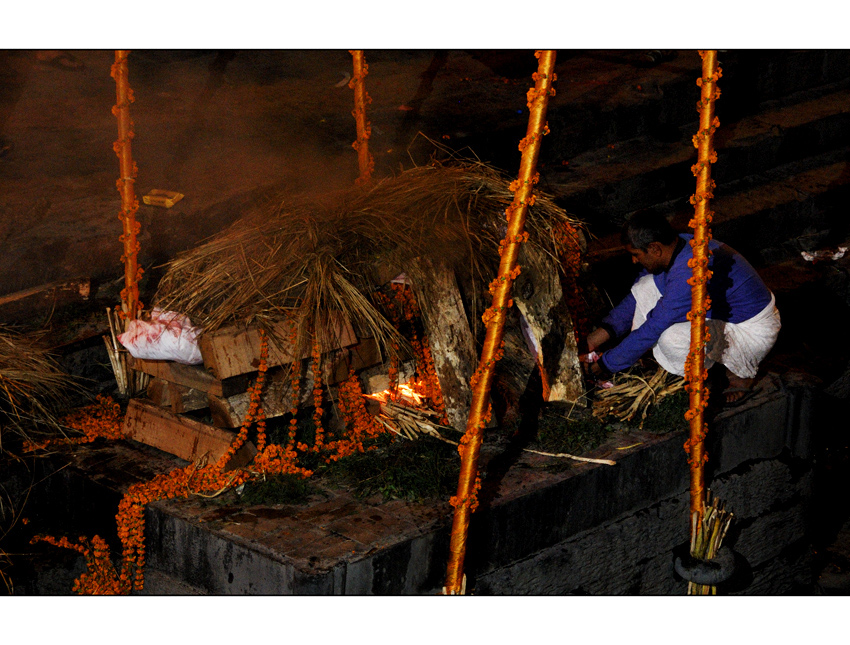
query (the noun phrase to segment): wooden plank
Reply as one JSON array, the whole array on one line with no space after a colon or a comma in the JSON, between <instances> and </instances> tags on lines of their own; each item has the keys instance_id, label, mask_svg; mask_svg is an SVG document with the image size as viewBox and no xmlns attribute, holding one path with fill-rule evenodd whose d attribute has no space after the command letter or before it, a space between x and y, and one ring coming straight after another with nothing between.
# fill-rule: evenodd
<instances>
[{"instance_id":1,"label":"wooden plank","mask_svg":"<svg viewBox=\"0 0 850 645\"><path fill-rule=\"evenodd\" d=\"M272 418L284 415L290 411L292 394L289 368L279 368L268 372L266 382L262 392L261 405L267 418ZM213 424L218 427L225 428L236 428L242 425L250 403L250 395L246 392L229 397L219 397L211 394L207 394L207 405L209 406ZM302 383L305 391L308 385L312 393L312 385L308 383ZM302 400L306 393L302 390L301 395Z\"/></svg>"},{"instance_id":2,"label":"wooden plank","mask_svg":"<svg viewBox=\"0 0 850 645\"><path fill-rule=\"evenodd\" d=\"M256 371L259 363L260 347L260 334L257 328L246 328L241 325L203 333L199 339L199 345L204 361L205 367L211 371L216 378L223 379ZM274 338L270 338L268 363L269 367L284 365L310 356L310 350L306 347L297 357L288 343L281 341L282 346L274 342ZM354 345L358 340L350 323L339 318L333 326L331 334L335 341L331 347L325 348L329 351ZM289 338L290 324L284 321L276 324L274 336L281 340Z\"/></svg>"},{"instance_id":3,"label":"wooden plank","mask_svg":"<svg viewBox=\"0 0 850 645\"><path fill-rule=\"evenodd\" d=\"M178 414L203 409L208 407L207 398L207 394L201 391L183 386L175 383L168 383L169 396L172 412Z\"/></svg>"},{"instance_id":4,"label":"wooden plank","mask_svg":"<svg viewBox=\"0 0 850 645\"><path fill-rule=\"evenodd\" d=\"M468 419L471 400L469 381L477 363L474 342L453 270L441 263L436 263L424 258L418 258L408 269L422 314L422 319L428 338L449 422L457 430L464 430Z\"/></svg>"},{"instance_id":5,"label":"wooden plank","mask_svg":"<svg viewBox=\"0 0 850 645\"><path fill-rule=\"evenodd\" d=\"M214 427L191 418L176 415L144 399L131 399L126 413L123 431L125 437L165 451L187 461L196 461L204 456L208 463L214 463L226 452L237 435L233 432ZM246 442L230 461L227 469L237 468L248 464L256 454L256 449L252 443Z\"/></svg>"},{"instance_id":6,"label":"wooden plank","mask_svg":"<svg viewBox=\"0 0 850 645\"><path fill-rule=\"evenodd\" d=\"M91 281L88 277L66 281L59 281L41 285L9 294L0 297L0 320L7 322L18 321L26 318L30 318L35 314L41 313L67 305L88 300L91 292Z\"/></svg>"},{"instance_id":7,"label":"wooden plank","mask_svg":"<svg viewBox=\"0 0 850 645\"><path fill-rule=\"evenodd\" d=\"M325 374L326 384L335 385L348 379L350 368L356 372L380 364L389 357L382 356L377 341L372 338L365 338L355 345L338 353L333 362L326 370Z\"/></svg>"},{"instance_id":8,"label":"wooden plank","mask_svg":"<svg viewBox=\"0 0 850 645\"><path fill-rule=\"evenodd\" d=\"M171 396L169 388L169 382L160 378L153 377L148 384L146 391L147 398L159 407L171 407Z\"/></svg>"},{"instance_id":9,"label":"wooden plank","mask_svg":"<svg viewBox=\"0 0 850 645\"><path fill-rule=\"evenodd\" d=\"M213 395L228 397L245 391L250 384L256 377L256 373L246 374L222 380L217 378L201 365L186 365L170 361L134 359L134 369L145 373L162 380Z\"/></svg>"}]
</instances>

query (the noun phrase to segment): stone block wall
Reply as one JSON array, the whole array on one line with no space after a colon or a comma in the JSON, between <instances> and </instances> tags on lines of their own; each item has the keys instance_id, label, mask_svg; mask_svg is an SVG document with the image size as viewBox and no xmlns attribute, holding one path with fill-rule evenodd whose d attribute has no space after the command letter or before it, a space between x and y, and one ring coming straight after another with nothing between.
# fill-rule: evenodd
<instances>
[{"instance_id":1,"label":"stone block wall","mask_svg":"<svg viewBox=\"0 0 850 645\"><path fill-rule=\"evenodd\" d=\"M688 585L674 572L674 558L688 542L689 485L673 473L687 473L682 445L685 433L677 433L662 442L631 455L643 465L637 468L621 461L619 467L606 471L617 480L607 490L583 491L585 501L567 498L549 505L550 534L568 534L558 542L511 561L492 552L489 566L477 576L475 591L480 594L685 594ZM775 392L746 407L719 416L714 422L709 454L715 467L708 484L735 516L725 542L736 552L736 570L733 577L718 589L721 594L781 594L804 590L813 584L812 555L808 533L808 510L814 483L811 447L811 418L815 392L803 378L774 378ZM607 518L577 527L566 507L584 507L588 504L612 511ZM517 542L534 542L534 538L515 537Z\"/></svg>"}]
</instances>

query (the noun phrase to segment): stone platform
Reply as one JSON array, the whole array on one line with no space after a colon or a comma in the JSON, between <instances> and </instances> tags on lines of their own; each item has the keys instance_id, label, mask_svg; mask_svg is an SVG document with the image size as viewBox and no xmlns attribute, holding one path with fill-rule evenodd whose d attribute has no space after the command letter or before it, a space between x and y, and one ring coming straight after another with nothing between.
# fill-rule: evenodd
<instances>
[{"instance_id":1,"label":"stone platform","mask_svg":"<svg viewBox=\"0 0 850 645\"><path fill-rule=\"evenodd\" d=\"M643 432L618 433L588 456L615 459L616 467L582 463L558 473L544 468L553 459L524 453L497 480L485 479L482 508L473 516L466 565L471 591L477 594L684 594L687 585L673 573L673 552L688 539L688 471L683 448L685 429L660 435ZM196 497L157 502L147 509L147 594L436 594L444 582L452 510L447 501L419 504L377 497L358 499L348 491L319 483L319 491L304 505L246 506L231 496L213 501ZM737 573L722 592L744 594L800 593L813 585L811 542L807 534L809 503L813 491L812 444L817 392L809 378L791 374L764 378L761 393L740 407L718 414L709 438L710 486L736 515L727 542L737 554ZM34 490L31 513L60 522L69 535L114 535L114 511L125 487L185 463L158 451L129 441L80 447L41 464L55 472Z\"/></svg>"}]
</instances>

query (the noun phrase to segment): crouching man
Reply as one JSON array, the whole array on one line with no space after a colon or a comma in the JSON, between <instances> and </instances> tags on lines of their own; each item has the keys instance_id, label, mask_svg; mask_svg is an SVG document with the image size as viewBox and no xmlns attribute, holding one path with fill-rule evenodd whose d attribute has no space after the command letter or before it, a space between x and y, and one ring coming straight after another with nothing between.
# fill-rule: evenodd
<instances>
[{"instance_id":1,"label":"crouching man","mask_svg":"<svg viewBox=\"0 0 850 645\"><path fill-rule=\"evenodd\" d=\"M620 341L588 369L597 380L607 380L614 373L632 366L651 348L657 362L667 371L682 376L690 344L690 323L686 317L691 308L691 287L687 282L693 273L687 262L693 257L690 234L677 235L664 216L649 212L637 212L623 229L623 241L634 262L644 268L633 284L630 294L605 317L598 328L588 336L588 351L592 352L609 341ZM749 263L732 248L713 239L709 244L712 277L708 285L708 293L711 303L706 322L711 338L706 347L706 369L718 362L725 366L729 385L723 394L727 404L739 403L749 395L760 363L774 345L781 326L773 295Z\"/></svg>"}]
</instances>

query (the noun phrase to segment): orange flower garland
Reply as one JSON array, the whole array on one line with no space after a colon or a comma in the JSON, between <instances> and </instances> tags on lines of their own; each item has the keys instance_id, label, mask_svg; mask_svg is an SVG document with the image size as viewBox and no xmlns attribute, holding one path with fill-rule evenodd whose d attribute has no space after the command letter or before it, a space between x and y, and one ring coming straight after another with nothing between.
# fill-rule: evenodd
<instances>
[{"instance_id":1,"label":"orange flower garland","mask_svg":"<svg viewBox=\"0 0 850 645\"><path fill-rule=\"evenodd\" d=\"M77 409L59 419L60 425L84 432L84 437L52 439L41 442L35 442L25 441L23 451L28 452L60 443L82 444L94 442L99 437L115 440L123 438L122 430L123 418L120 405L107 396L98 395L94 404Z\"/></svg>"},{"instance_id":2,"label":"orange flower garland","mask_svg":"<svg viewBox=\"0 0 850 645\"><path fill-rule=\"evenodd\" d=\"M705 503L704 494L705 481L704 464L709 460L703 443L709 429L704 418L704 411L708 403L709 391L704 382L708 374L704 366L706 345L711 337L704 321L711 305L706 286L712 275L708 267L711 252L708 246L711 236L710 224L713 214L709 209L715 183L711 178L711 166L718 159L713 147L713 136L720 123L714 112L714 103L720 95L716 84L723 72L717 65L717 51L699 51L702 61L702 76L696 83L701 89L701 97L696 107L700 115L700 128L692 141L698 152L698 162L691 169L697 180L696 190L690 201L694 206L694 216L688 224L695 231L691 243L694 257L687 263L693 274L688 280L692 290L692 307L687 317L691 324L689 352L685 364L686 390L689 394L689 410L684 414L690 428L689 437L684 446L690 468L690 514L702 517Z\"/></svg>"},{"instance_id":3,"label":"orange flower garland","mask_svg":"<svg viewBox=\"0 0 850 645\"><path fill-rule=\"evenodd\" d=\"M322 424L323 408L323 394L321 368L321 351L318 339L318 335L314 333L312 356L312 371L314 378L314 388L313 392L314 410L313 418L315 427L315 435L313 451L320 452L324 442L324 432Z\"/></svg>"},{"instance_id":4,"label":"orange flower garland","mask_svg":"<svg viewBox=\"0 0 850 645\"><path fill-rule=\"evenodd\" d=\"M215 464L207 465L192 464L158 476L148 482L131 485L120 503L116 519L118 536L122 545L122 560L120 570L116 571L109 557L109 550L102 538L95 536L90 543L82 537L77 545L65 538L57 539L47 536L36 536L32 542L42 541L77 551L86 557L88 571L75 581L74 591L81 594L126 594L135 589L142 589L144 584L143 572L145 559L144 532L144 507L154 501L198 494L220 493L229 488L238 486L259 474L297 474L307 478L312 472L294 465L298 456L289 446L285 448L275 444L265 445L255 458L251 469L242 469L226 472L225 468L230 459L246 440L249 426L258 422L258 444L265 444L264 415L261 406L261 395L267 369L268 345L262 333L261 352L258 379L250 389L251 396L248 413L237 437L226 452ZM110 411L115 414L117 409L113 406Z\"/></svg>"},{"instance_id":5,"label":"orange flower garland","mask_svg":"<svg viewBox=\"0 0 850 645\"><path fill-rule=\"evenodd\" d=\"M329 442L327 447L335 452L328 457L328 461L336 461L341 458L358 452L363 453L365 449L363 444L365 440L374 438L386 431L366 409L363 399L362 391L359 379L351 368L348 379L338 387L338 407L345 423L347 431L347 438Z\"/></svg>"},{"instance_id":6,"label":"orange flower garland","mask_svg":"<svg viewBox=\"0 0 850 645\"><path fill-rule=\"evenodd\" d=\"M419 378L413 387L417 393L430 399L436 409L441 415L441 423L448 425L447 415L441 390L427 336L423 334L420 341L416 328L417 323L421 318L421 311L411 288L403 284L393 284L392 287L400 316L406 324L407 334L414 350L416 369ZM400 320L397 328L401 331Z\"/></svg>"},{"instance_id":7,"label":"orange flower garland","mask_svg":"<svg viewBox=\"0 0 850 645\"><path fill-rule=\"evenodd\" d=\"M581 342L587 335L589 331L589 321L582 297L579 282L581 267L581 254L577 229L566 220L555 226L552 232L556 248L560 253L565 280L565 296L574 324L574 332L577 344Z\"/></svg>"},{"instance_id":8,"label":"orange flower garland","mask_svg":"<svg viewBox=\"0 0 850 645\"><path fill-rule=\"evenodd\" d=\"M114 63L111 68L111 76L115 79L117 100L111 111L118 121L118 140L114 142L113 148L119 159L121 177L117 181L116 186L122 197L122 206L119 216L123 226L123 232L119 239L123 246L123 254L121 260L125 268L125 286L120 295L123 306L118 315L132 319L145 307L139 300L138 284L144 272L138 263L138 254L140 247L138 236L142 228L136 217L139 205L134 188L135 180L138 173L137 165L132 159L131 142L135 135L128 107L135 100L133 90L129 87L127 61L128 51L116 50Z\"/></svg>"},{"instance_id":9,"label":"orange flower garland","mask_svg":"<svg viewBox=\"0 0 850 645\"><path fill-rule=\"evenodd\" d=\"M289 429L287 446L287 450L293 450L296 441L297 427L297 416L299 407L300 399L301 364L299 360L294 360L291 365L291 381L292 401L290 410L292 417L289 422ZM290 319L290 346L294 348L296 343L297 335L297 327L294 322Z\"/></svg>"}]
</instances>

